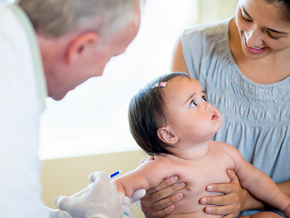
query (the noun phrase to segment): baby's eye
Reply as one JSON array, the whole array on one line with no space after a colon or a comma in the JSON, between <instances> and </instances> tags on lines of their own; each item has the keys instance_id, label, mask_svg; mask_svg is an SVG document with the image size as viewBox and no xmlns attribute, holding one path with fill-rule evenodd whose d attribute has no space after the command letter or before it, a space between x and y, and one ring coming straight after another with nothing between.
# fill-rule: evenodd
<instances>
[{"instance_id":1,"label":"baby's eye","mask_svg":"<svg viewBox=\"0 0 290 218\"><path fill-rule=\"evenodd\" d=\"M206 96L203 96L202 99L204 102L207 102Z\"/></svg>"},{"instance_id":2,"label":"baby's eye","mask_svg":"<svg viewBox=\"0 0 290 218\"><path fill-rule=\"evenodd\" d=\"M198 105L193 101L191 101L190 106L190 107L194 107Z\"/></svg>"}]
</instances>

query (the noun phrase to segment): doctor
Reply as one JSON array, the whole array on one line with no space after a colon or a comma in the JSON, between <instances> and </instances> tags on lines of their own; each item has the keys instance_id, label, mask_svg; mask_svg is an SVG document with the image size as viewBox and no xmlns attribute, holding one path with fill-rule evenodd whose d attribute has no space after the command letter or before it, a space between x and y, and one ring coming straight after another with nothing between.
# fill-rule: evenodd
<instances>
[{"instance_id":1,"label":"doctor","mask_svg":"<svg viewBox=\"0 0 290 218\"><path fill-rule=\"evenodd\" d=\"M129 201L123 196L118 194L115 187L109 184L108 175L100 172L92 174L90 178L92 185L90 191L81 197L75 199L59 198L55 204L64 211L58 210L54 212L50 211L43 206L41 198L42 189L40 180L41 166L37 153L40 116L45 108L44 98L49 97L59 101L70 91L91 77L101 76L106 65L110 58L124 52L127 47L137 34L140 22L140 13L139 0L62 0L19 0L17 5L0 5L0 177L0 218L18 217L31 218L64 217L81 217L85 218L98 217L106 217L115 218L122 217L124 213L124 204Z\"/></svg>"}]
</instances>

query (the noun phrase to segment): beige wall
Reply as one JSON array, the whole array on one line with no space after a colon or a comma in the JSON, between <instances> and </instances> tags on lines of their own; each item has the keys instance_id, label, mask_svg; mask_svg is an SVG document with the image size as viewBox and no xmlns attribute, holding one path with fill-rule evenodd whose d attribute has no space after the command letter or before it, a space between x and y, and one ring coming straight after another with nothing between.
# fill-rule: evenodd
<instances>
[{"instance_id":1,"label":"beige wall","mask_svg":"<svg viewBox=\"0 0 290 218\"><path fill-rule=\"evenodd\" d=\"M63 159L49 160L44 161L43 166L42 176L43 190L43 199L45 204L51 208L55 208L54 204L54 200L56 196L60 195L64 195L69 196L84 188L89 184L88 177L89 174L94 171L105 171L110 174L118 170L123 170L122 174L130 171L136 168L139 164L141 160L147 157L143 152L139 151L129 151L131 152L126 152L107 154ZM133 208L134 214L134 218L144 218L143 214L138 207L134 204Z\"/></svg>"},{"instance_id":2,"label":"beige wall","mask_svg":"<svg viewBox=\"0 0 290 218\"><path fill-rule=\"evenodd\" d=\"M197 24L212 22L218 20L224 19L229 17L233 17L235 14L235 10L239 0L200 0L199 3L199 7L198 11L199 11Z\"/></svg>"}]
</instances>

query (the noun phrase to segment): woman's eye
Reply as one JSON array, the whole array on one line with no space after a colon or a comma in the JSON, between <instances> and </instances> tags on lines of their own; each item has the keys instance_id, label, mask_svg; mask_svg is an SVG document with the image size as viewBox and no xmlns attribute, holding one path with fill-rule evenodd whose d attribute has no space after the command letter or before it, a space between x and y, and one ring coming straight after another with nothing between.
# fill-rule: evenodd
<instances>
[{"instance_id":1,"label":"woman's eye","mask_svg":"<svg viewBox=\"0 0 290 218\"><path fill-rule=\"evenodd\" d=\"M191 101L190 106L190 107L194 107L198 105L193 101Z\"/></svg>"},{"instance_id":2,"label":"woman's eye","mask_svg":"<svg viewBox=\"0 0 290 218\"><path fill-rule=\"evenodd\" d=\"M247 22L252 22L252 20L246 19L243 14L242 12L241 15L242 19L246 21Z\"/></svg>"},{"instance_id":3,"label":"woman's eye","mask_svg":"<svg viewBox=\"0 0 290 218\"><path fill-rule=\"evenodd\" d=\"M203 96L202 99L204 102L207 102L207 100L205 96Z\"/></svg>"},{"instance_id":4,"label":"woman's eye","mask_svg":"<svg viewBox=\"0 0 290 218\"><path fill-rule=\"evenodd\" d=\"M267 32L270 37L270 38L275 39L277 39L275 40L282 38L280 37L276 37L272 36L270 32L267 31Z\"/></svg>"}]
</instances>

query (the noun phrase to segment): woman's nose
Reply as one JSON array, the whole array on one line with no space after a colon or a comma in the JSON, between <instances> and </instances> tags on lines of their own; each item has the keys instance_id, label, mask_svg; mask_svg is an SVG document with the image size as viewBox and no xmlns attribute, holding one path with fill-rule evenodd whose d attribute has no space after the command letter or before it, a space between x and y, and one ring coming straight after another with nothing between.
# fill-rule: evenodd
<instances>
[{"instance_id":1,"label":"woman's nose","mask_svg":"<svg viewBox=\"0 0 290 218\"><path fill-rule=\"evenodd\" d=\"M263 43L263 34L261 30L257 27L254 24L252 28L252 29L248 30L250 31L245 31L246 42L249 47L257 48L261 48L261 46Z\"/></svg>"}]
</instances>

